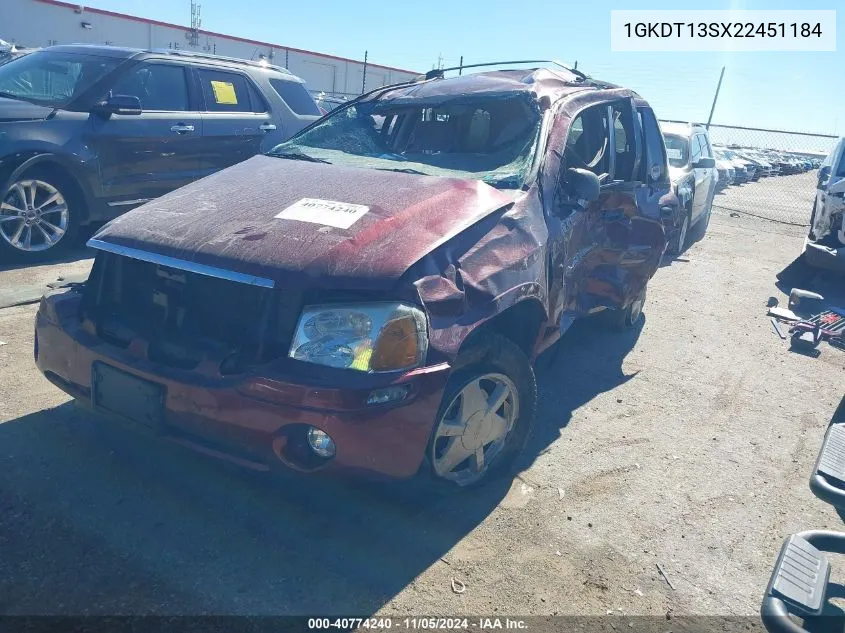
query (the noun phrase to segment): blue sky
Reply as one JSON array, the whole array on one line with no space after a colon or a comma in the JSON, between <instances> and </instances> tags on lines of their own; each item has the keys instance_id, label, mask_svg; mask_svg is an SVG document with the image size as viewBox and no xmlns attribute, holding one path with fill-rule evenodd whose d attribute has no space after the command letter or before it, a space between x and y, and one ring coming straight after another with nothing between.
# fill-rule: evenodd
<instances>
[{"instance_id":1,"label":"blue sky","mask_svg":"<svg viewBox=\"0 0 845 633\"><path fill-rule=\"evenodd\" d=\"M201 0L203 29L359 59L367 49L372 62L423 71L433 67L441 54L445 65L457 65L462 54L466 63L508 59L547 58L579 63L579 68L594 76L635 89L650 102L661 118L706 120L722 64L727 68L713 122L845 135L845 50L841 14L837 16L837 52L765 53L613 53L610 49L610 9L837 9L842 0L710 0L705 3L639 1L632 2L537 0L522 3L511 0L458 0L447 3L390 2L367 0L310 2L283 2L276 0ZM86 5L179 24L190 23L190 0L86 0Z\"/></svg>"}]
</instances>

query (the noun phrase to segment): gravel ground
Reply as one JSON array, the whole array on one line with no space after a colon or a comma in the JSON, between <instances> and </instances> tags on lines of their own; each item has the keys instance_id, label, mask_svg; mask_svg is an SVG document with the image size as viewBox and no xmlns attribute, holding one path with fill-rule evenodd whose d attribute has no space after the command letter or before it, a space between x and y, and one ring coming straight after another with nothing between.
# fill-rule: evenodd
<instances>
[{"instance_id":1,"label":"gravel ground","mask_svg":"<svg viewBox=\"0 0 845 633\"><path fill-rule=\"evenodd\" d=\"M761 218L803 226L809 226L810 214L815 200L818 170L811 170L803 173L766 178L753 182L728 187L717 193L714 199L714 206L723 210L739 212Z\"/></svg>"},{"instance_id":2,"label":"gravel ground","mask_svg":"<svg viewBox=\"0 0 845 633\"><path fill-rule=\"evenodd\" d=\"M774 285L774 275L799 252L803 230L716 211L707 236L653 278L641 330L610 335L591 322L578 323L538 364L541 398L538 428L522 475L449 498L423 498L393 487L350 482L270 480L107 426L76 410L34 367L31 354L34 305L0 309L0 478L0 613L11 614L502 614L755 615L780 543L789 533L810 528L837 528L842 524L834 511L811 495L807 483L824 431L844 391L845 353L825 345L818 359L795 354L773 332L765 313L768 296L785 297ZM466 591L454 594L451 579L464 583ZM671 589L657 571L658 562L675 587Z\"/></svg>"}]
</instances>

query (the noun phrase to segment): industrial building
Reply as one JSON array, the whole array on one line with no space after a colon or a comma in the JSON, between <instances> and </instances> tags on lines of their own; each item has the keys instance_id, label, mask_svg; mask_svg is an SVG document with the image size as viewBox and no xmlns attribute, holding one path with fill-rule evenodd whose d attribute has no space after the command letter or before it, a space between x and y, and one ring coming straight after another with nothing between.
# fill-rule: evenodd
<instances>
[{"instance_id":1,"label":"industrial building","mask_svg":"<svg viewBox=\"0 0 845 633\"><path fill-rule=\"evenodd\" d=\"M21 46L34 47L76 43L103 44L150 49L183 49L253 60L265 59L269 62L286 68L304 80L312 93L322 92L339 96L352 96L381 86L406 80L416 76L416 72L310 51L207 31L200 28L195 6L193 26L187 27L56 0L0 0L0 38Z\"/></svg>"}]
</instances>

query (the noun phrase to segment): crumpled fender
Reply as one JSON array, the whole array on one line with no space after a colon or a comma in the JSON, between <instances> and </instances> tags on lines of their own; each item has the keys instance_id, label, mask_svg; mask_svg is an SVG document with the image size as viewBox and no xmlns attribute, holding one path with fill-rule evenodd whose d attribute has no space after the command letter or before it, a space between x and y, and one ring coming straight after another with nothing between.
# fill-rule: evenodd
<instances>
[{"instance_id":1,"label":"crumpled fender","mask_svg":"<svg viewBox=\"0 0 845 633\"><path fill-rule=\"evenodd\" d=\"M415 267L416 271L425 272L413 284L429 315L430 346L448 356L454 356L468 335L486 321L522 301L534 300L545 309L548 284L546 247L548 234L536 187L532 187L530 191L519 193L513 206L493 214L429 255Z\"/></svg>"}]
</instances>

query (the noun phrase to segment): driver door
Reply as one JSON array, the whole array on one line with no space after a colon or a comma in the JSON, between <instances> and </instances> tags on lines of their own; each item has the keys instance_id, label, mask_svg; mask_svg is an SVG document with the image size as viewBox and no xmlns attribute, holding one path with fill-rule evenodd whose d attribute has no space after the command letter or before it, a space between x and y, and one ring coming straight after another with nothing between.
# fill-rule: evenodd
<instances>
[{"instance_id":1,"label":"driver door","mask_svg":"<svg viewBox=\"0 0 845 633\"><path fill-rule=\"evenodd\" d=\"M554 218L550 223L553 244L550 266L552 273L550 299L554 306L553 313L565 330L574 319L604 307L624 308L640 295L656 269L666 243L656 202L643 178L643 154L639 117L635 117L632 100L623 99L586 108L574 117L568 129L561 164L561 185L564 195L555 205ZM597 175L601 182L600 197L583 208L566 195L566 170L570 168L588 169Z\"/></svg>"}]
</instances>

